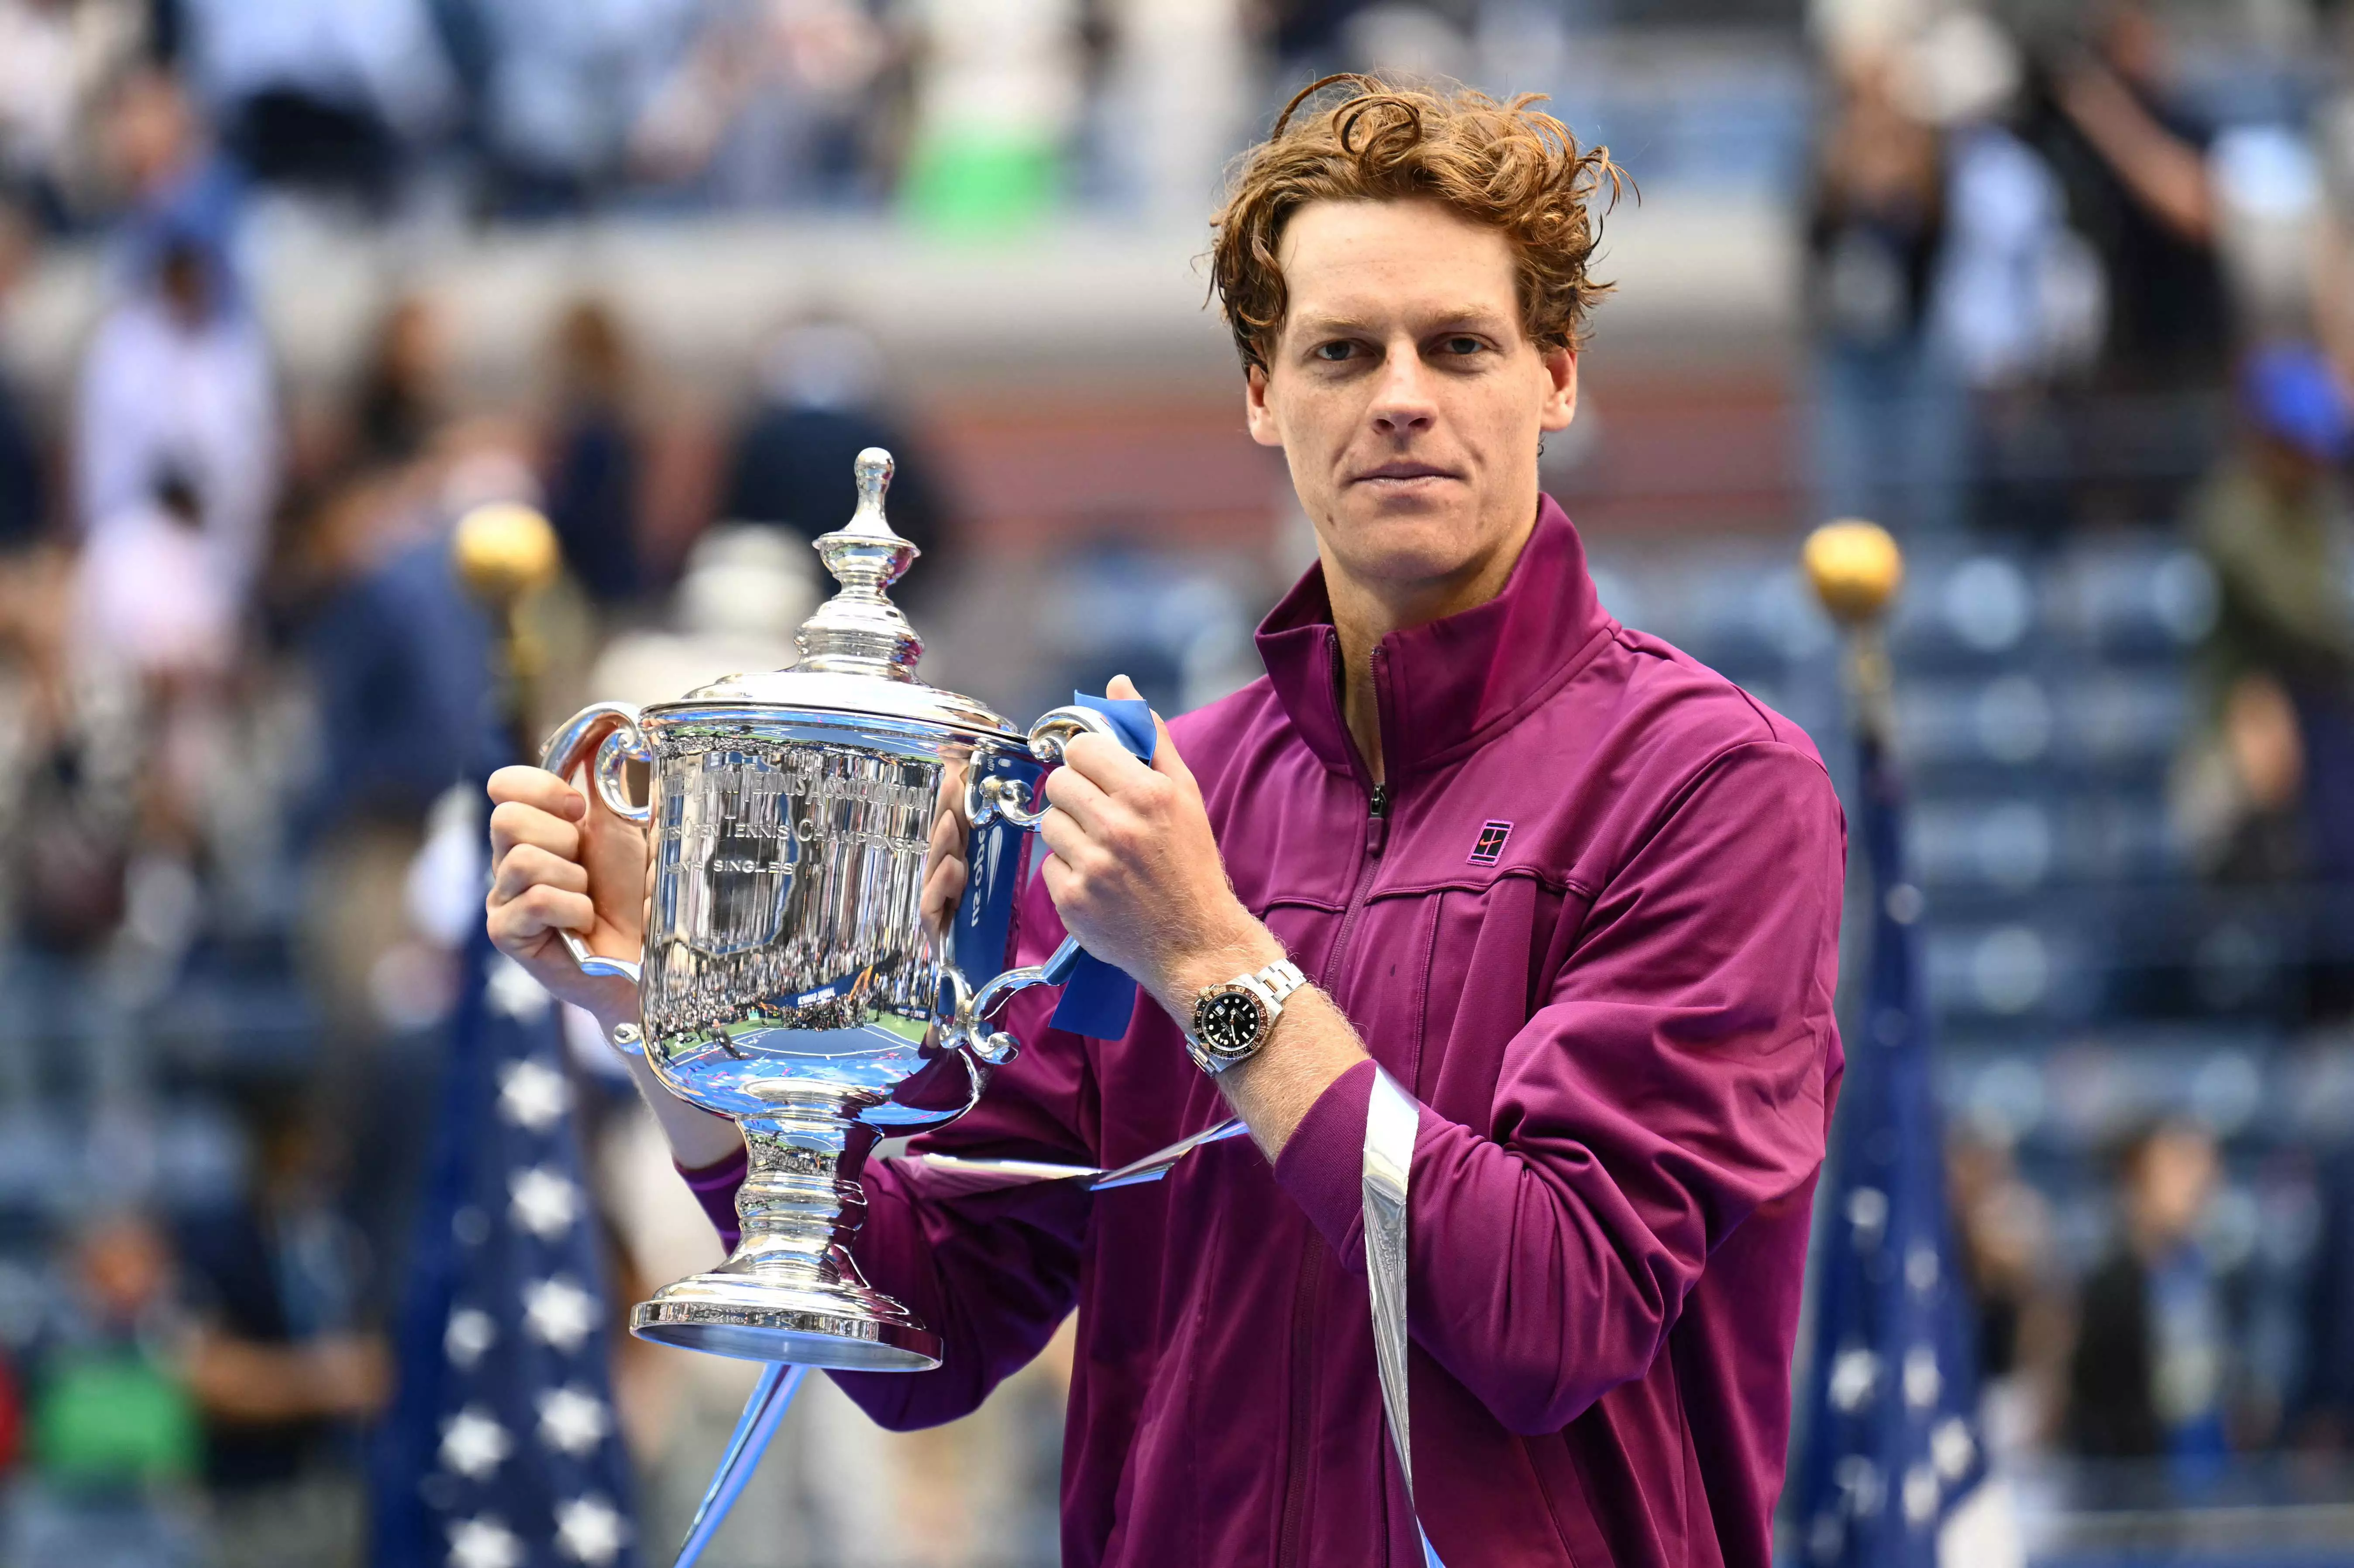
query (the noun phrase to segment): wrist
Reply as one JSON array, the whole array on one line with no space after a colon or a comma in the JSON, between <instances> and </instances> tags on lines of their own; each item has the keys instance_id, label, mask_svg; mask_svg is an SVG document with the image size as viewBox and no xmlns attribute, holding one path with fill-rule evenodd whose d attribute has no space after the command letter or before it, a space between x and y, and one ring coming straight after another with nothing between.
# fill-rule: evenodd
<instances>
[{"instance_id":1,"label":"wrist","mask_svg":"<svg viewBox=\"0 0 2354 1568\"><path fill-rule=\"evenodd\" d=\"M1259 922L1237 907L1237 918L1216 934L1187 947L1166 962L1154 995L1182 1027L1190 1027L1193 1007L1200 992L1254 972L1288 956L1283 945Z\"/></svg>"}]
</instances>

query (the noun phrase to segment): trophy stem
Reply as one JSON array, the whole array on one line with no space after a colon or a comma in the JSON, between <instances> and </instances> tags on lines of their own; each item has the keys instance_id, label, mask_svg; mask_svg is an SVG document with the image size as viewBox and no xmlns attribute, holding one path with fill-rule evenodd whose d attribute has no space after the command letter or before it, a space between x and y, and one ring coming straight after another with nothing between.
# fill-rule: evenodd
<instances>
[{"instance_id":1,"label":"trophy stem","mask_svg":"<svg viewBox=\"0 0 2354 1568\"><path fill-rule=\"evenodd\" d=\"M801 1129L743 1125L748 1158L747 1177L736 1198L741 1240L726 1266L731 1269L825 1279L859 1278L849 1244L865 1218L866 1200L859 1175L875 1138L868 1128L830 1128L835 1147L811 1146ZM854 1146L845 1134L864 1134Z\"/></svg>"},{"instance_id":2,"label":"trophy stem","mask_svg":"<svg viewBox=\"0 0 2354 1568\"><path fill-rule=\"evenodd\" d=\"M865 1216L866 1201L858 1175L879 1136L854 1118L864 1092L795 1083L771 1117L743 1123L748 1171L737 1200L741 1238L733 1255L716 1269L667 1287L631 1313L631 1330L640 1338L724 1355L845 1370L922 1371L939 1364L939 1340L902 1305L867 1284L852 1255L851 1242Z\"/></svg>"}]
</instances>

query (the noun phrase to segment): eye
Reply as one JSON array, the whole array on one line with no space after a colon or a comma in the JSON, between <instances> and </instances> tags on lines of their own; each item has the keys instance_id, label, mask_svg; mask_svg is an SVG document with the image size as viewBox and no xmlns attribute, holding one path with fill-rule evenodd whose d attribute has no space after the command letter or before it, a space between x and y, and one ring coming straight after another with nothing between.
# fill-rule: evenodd
<instances>
[{"instance_id":1,"label":"eye","mask_svg":"<svg viewBox=\"0 0 2354 1568\"><path fill-rule=\"evenodd\" d=\"M1443 353L1452 355L1466 356L1475 355L1486 351L1488 344L1479 338L1467 334L1454 334L1443 340L1440 346Z\"/></svg>"},{"instance_id":2,"label":"eye","mask_svg":"<svg viewBox=\"0 0 2354 1568\"><path fill-rule=\"evenodd\" d=\"M1327 363L1337 363L1343 362L1354 356L1358 345L1347 340L1335 340L1319 344L1311 351L1313 357Z\"/></svg>"}]
</instances>

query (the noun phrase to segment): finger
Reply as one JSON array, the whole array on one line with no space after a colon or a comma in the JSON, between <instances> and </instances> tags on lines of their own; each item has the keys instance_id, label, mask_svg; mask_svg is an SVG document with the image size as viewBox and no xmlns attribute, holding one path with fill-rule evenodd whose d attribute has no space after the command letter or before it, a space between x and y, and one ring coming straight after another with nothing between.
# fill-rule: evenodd
<instances>
[{"instance_id":1,"label":"finger","mask_svg":"<svg viewBox=\"0 0 2354 1568\"><path fill-rule=\"evenodd\" d=\"M539 809L566 821L578 822L586 817L588 805L583 793L546 769L522 765L509 765L495 770L487 781L486 791L494 803L516 802Z\"/></svg>"},{"instance_id":2,"label":"finger","mask_svg":"<svg viewBox=\"0 0 2354 1568\"><path fill-rule=\"evenodd\" d=\"M581 828L545 810L515 800L494 807L490 817L491 853L495 865L515 846L529 843L564 859L576 859L580 852Z\"/></svg>"},{"instance_id":3,"label":"finger","mask_svg":"<svg viewBox=\"0 0 2354 1568\"><path fill-rule=\"evenodd\" d=\"M1076 890L1081 879L1059 855L1050 855L1039 864L1038 874L1044 881L1050 898L1059 909Z\"/></svg>"},{"instance_id":4,"label":"finger","mask_svg":"<svg viewBox=\"0 0 2354 1568\"><path fill-rule=\"evenodd\" d=\"M588 895L539 884L501 906L491 916L494 939L503 934L517 943L525 944L549 932L566 931L585 935L594 929L596 912Z\"/></svg>"},{"instance_id":5,"label":"finger","mask_svg":"<svg viewBox=\"0 0 2354 1568\"><path fill-rule=\"evenodd\" d=\"M517 896L534 885L552 885L570 892L588 893L589 885L588 874L584 866L533 843L518 843L501 859L492 885L491 897L502 903Z\"/></svg>"},{"instance_id":6,"label":"finger","mask_svg":"<svg viewBox=\"0 0 2354 1568\"><path fill-rule=\"evenodd\" d=\"M1118 794L1125 788L1130 788L1150 769L1117 741L1095 734L1082 734L1069 740L1064 750L1065 768L1079 772L1107 794Z\"/></svg>"},{"instance_id":7,"label":"finger","mask_svg":"<svg viewBox=\"0 0 2354 1568\"><path fill-rule=\"evenodd\" d=\"M953 812L943 809L936 818L927 848L928 858L934 860L944 859L962 860L966 853L968 830Z\"/></svg>"},{"instance_id":8,"label":"finger","mask_svg":"<svg viewBox=\"0 0 2354 1568\"><path fill-rule=\"evenodd\" d=\"M919 909L925 920L943 925L960 904L969 879L966 865L960 860L947 860L936 866L928 878L919 899Z\"/></svg>"},{"instance_id":9,"label":"finger","mask_svg":"<svg viewBox=\"0 0 2354 1568\"><path fill-rule=\"evenodd\" d=\"M1156 710L1149 710L1156 731L1156 743L1150 767L1168 777L1192 781L1193 777L1174 747L1171 733L1165 722ZM1143 700L1143 695L1130 677L1122 673L1114 676L1107 685L1107 696L1117 699Z\"/></svg>"},{"instance_id":10,"label":"finger","mask_svg":"<svg viewBox=\"0 0 2354 1568\"><path fill-rule=\"evenodd\" d=\"M1068 813L1057 808L1047 811L1041 820L1038 830L1039 835L1053 855L1064 861L1066 865L1086 864L1097 846L1079 822Z\"/></svg>"},{"instance_id":11,"label":"finger","mask_svg":"<svg viewBox=\"0 0 2354 1568\"><path fill-rule=\"evenodd\" d=\"M1175 745L1170 728L1155 711L1152 715L1156 732L1156 747L1150 765L1153 770L1172 779L1192 785L1195 784L1194 777Z\"/></svg>"},{"instance_id":12,"label":"finger","mask_svg":"<svg viewBox=\"0 0 2354 1568\"><path fill-rule=\"evenodd\" d=\"M968 764L951 763L943 768L938 792L938 809L942 815L951 817L963 828L970 827L966 800L968 771Z\"/></svg>"},{"instance_id":13,"label":"finger","mask_svg":"<svg viewBox=\"0 0 2354 1568\"><path fill-rule=\"evenodd\" d=\"M1092 832L1099 829L1109 797L1104 789L1076 767L1065 766L1049 774L1044 782L1044 794L1050 805L1075 817L1082 827Z\"/></svg>"}]
</instances>

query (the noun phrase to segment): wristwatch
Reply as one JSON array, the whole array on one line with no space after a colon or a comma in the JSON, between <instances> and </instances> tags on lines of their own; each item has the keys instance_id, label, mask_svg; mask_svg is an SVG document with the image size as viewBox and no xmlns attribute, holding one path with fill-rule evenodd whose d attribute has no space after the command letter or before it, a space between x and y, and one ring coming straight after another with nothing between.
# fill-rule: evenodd
<instances>
[{"instance_id":1,"label":"wristwatch","mask_svg":"<svg viewBox=\"0 0 2354 1568\"><path fill-rule=\"evenodd\" d=\"M1255 972L1204 990L1197 997L1184 1038L1191 1057L1202 1070L1214 1075L1259 1053L1271 1034L1287 997L1308 983L1302 972L1289 960L1278 960Z\"/></svg>"}]
</instances>

